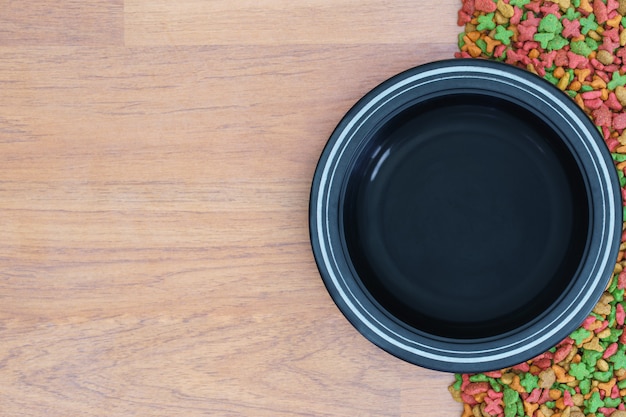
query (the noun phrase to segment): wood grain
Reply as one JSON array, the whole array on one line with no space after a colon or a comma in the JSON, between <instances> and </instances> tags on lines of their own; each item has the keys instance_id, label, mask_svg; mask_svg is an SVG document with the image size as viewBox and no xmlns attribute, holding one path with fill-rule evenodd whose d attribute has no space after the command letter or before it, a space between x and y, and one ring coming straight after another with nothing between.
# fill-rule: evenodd
<instances>
[{"instance_id":1,"label":"wood grain","mask_svg":"<svg viewBox=\"0 0 626 417\"><path fill-rule=\"evenodd\" d=\"M457 416L462 408L446 393L453 376L406 364L370 344L344 319L327 294L315 266L308 242L308 193L317 158L338 120L361 95L383 80L414 65L453 56L456 36L456 0L420 8L413 2L259 2L141 1L39 2L28 8L14 1L4 6L0 36L0 351L0 415L5 416L356 416ZM350 20L354 31L332 30Z\"/></svg>"}]
</instances>

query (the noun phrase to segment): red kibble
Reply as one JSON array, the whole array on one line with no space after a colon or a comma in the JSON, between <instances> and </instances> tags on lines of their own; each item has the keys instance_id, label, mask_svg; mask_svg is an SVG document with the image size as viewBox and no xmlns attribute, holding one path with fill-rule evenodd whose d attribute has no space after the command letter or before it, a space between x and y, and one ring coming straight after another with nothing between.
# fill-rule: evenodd
<instances>
[{"instance_id":1,"label":"red kibble","mask_svg":"<svg viewBox=\"0 0 626 417\"><path fill-rule=\"evenodd\" d=\"M563 67L568 65L569 61L569 57L568 52L562 49L558 51L557 51L555 56L554 59L554 64L558 67Z\"/></svg>"},{"instance_id":2,"label":"red kibble","mask_svg":"<svg viewBox=\"0 0 626 417\"><path fill-rule=\"evenodd\" d=\"M537 14L540 12L540 8L541 4L540 2L531 1L531 2L523 6L525 7L525 8L534 12Z\"/></svg>"},{"instance_id":3,"label":"red kibble","mask_svg":"<svg viewBox=\"0 0 626 417\"><path fill-rule=\"evenodd\" d=\"M540 7L540 11L545 15L549 14L553 14L559 18L561 18L561 15L558 3L547 3L549 4L545 4Z\"/></svg>"},{"instance_id":4,"label":"red kibble","mask_svg":"<svg viewBox=\"0 0 626 417\"><path fill-rule=\"evenodd\" d=\"M608 99L604 103L612 110L616 111L620 111L624 108L623 107L617 98L614 92L609 93Z\"/></svg>"},{"instance_id":5,"label":"red kibble","mask_svg":"<svg viewBox=\"0 0 626 417\"><path fill-rule=\"evenodd\" d=\"M611 13L617 9L618 9L619 5L619 2L616 0L607 0L606 7L607 5L607 10L610 14ZM611 17L610 15L609 17Z\"/></svg>"},{"instance_id":6,"label":"red kibble","mask_svg":"<svg viewBox=\"0 0 626 417\"><path fill-rule=\"evenodd\" d=\"M474 395L486 392L489 390L490 386L488 382L470 382L466 387L464 390L465 393L469 395Z\"/></svg>"},{"instance_id":7,"label":"red kibble","mask_svg":"<svg viewBox=\"0 0 626 417\"><path fill-rule=\"evenodd\" d=\"M523 372L528 372L530 368L529 364L525 362L523 362L511 368L514 370L517 370Z\"/></svg>"},{"instance_id":8,"label":"red kibble","mask_svg":"<svg viewBox=\"0 0 626 417\"><path fill-rule=\"evenodd\" d=\"M603 102L601 98L594 98L596 99L584 100L584 105L589 109L594 110L599 109L603 106Z\"/></svg>"},{"instance_id":9,"label":"red kibble","mask_svg":"<svg viewBox=\"0 0 626 417\"><path fill-rule=\"evenodd\" d=\"M598 410L599 412L606 416L609 416L614 413L617 409L615 408L599 407Z\"/></svg>"},{"instance_id":10,"label":"red kibble","mask_svg":"<svg viewBox=\"0 0 626 417\"><path fill-rule=\"evenodd\" d=\"M592 111L594 121L597 126L601 126L610 127L612 123L612 112L608 108L608 107L603 104L598 108Z\"/></svg>"},{"instance_id":11,"label":"red kibble","mask_svg":"<svg viewBox=\"0 0 626 417\"><path fill-rule=\"evenodd\" d=\"M606 348L603 354L603 359L606 359L612 356L617 352L618 348L618 343L616 342L614 343L613 343Z\"/></svg>"},{"instance_id":12,"label":"red kibble","mask_svg":"<svg viewBox=\"0 0 626 417\"><path fill-rule=\"evenodd\" d=\"M612 388L611 394L610 397L615 399L616 398L620 397L619 387L616 385L615 384Z\"/></svg>"},{"instance_id":13,"label":"red kibble","mask_svg":"<svg viewBox=\"0 0 626 417\"><path fill-rule=\"evenodd\" d=\"M558 363L562 361L567 358L567 357L570 353L572 349L572 345L566 345L557 349L554 354L554 358L553 359L555 363Z\"/></svg>"},{"instance_id":14,"label":"red kibble","mask_svg":"<svg viewBox=\"0 0 626 417\"><path fill-rule=\"evenodd\" d=\"M594 330L596 334L599 333L608 327L608 321L606 320L604 321L603 321L600 327Z\"/></svg>"},{"instance_id":15,"label":"red kibble","mask_svg":"<svg viewBox=\"0 0 626 417\"><path fill-rule=\"evenodd\" d=\"M541 395L542 391L540 388L534 388L525 400L526 402L531 403L536 403L539 399Z\"/></svg>"},{"instance_id":16,"label":"red kibble","mask_svg":"<svg viewBox=\"0 0 626 417\"><path fill-rule=\"evenodd\" d=\"M503 44L499 45L494 48L494 57L498 58L501 57L506 50L507 46Z\"/></svg>"},{"instance_id":17,"label":"red kibble","mask_svg":"<svg viewBox=\"0 0 626 417\"><path fill-rule=\"evenodd\" d=\"M468 374L463 374L462 376L461 391L464 391L468 384L470 383L469 376Z\"/></svg>"},{"instance_id":18,"label":"red kibble","mask_svg":"<svg viewBox=\"0 0 626 417\"><path fill-rule=\"evenodd\" d=\"M604 64L603 64L596 59L594 58L589 61L592 67L598 70L603 70L604 68Z\"/></svg>"},{"instance_id":19,"label":"red kibble","mask_svg":"<svg viewBox=\"0 0 626 417\"><path fill-rule=\"evenodd\" d=\"M544 358L533 362L533 366L534 365L543 370L546 369L552 365L552 363L551 359L547 358Z\"/></svg>"},{"instance_id":20,"label":"red kibble","mask_svg":"<svg viewBox=\"0 0 626 417\"><path fill-rule=\"evenodd\" d=\"M463 26L467 23L471 21L472 17L472 15L465 12L461 10L458 11L457 25L459 26Z\"/></svg>"},{"instance_id":21,"label":"red kibble","mask_svg":"<svg viewBox=\"0 0 626 417\"><path fill-rule=\"evenodd\" d=\"M523 10L517 7L514 7L514 12L513 16L509 19L509 23L512 25L518 25L520 22L523 15Z\"/></svg>"},{"instance_id":22,"label":"red kibble","mask_svg":"<svg viewBox=\"0 0 626 417\"><path fill-rule=\"evenodd\" d=\"M607 6L601 1L593 1L593 6L594 14L596 18L596 21L601 24L607 21L608 19L608 13Z\"/></svg>"},{"instance_id":23,"label":"red kibble","mask_svg":"<svg viewBox=\"0 0 626 417\"><path fill-rule=\"evenodd\" d=\"M474 406L478 403L474 397L465 393L462 392L461 394L461 398L464 402L473 407Z\"/></svg>"},{"instance_id":24,"label":"red kibble","mask_svg":"<svg viewBox=\"0 0 626 417\"><path fill-rule=\"evenodd\" d=\"M611 152L613 152L615 151L617 147L621 146L621 145L618 140L612 138L606 141L607 145L607 146ZM606 134L605 137L607 136Z\"/></svg>"},{"instance_id":25,"label":"red kibble","mask_svg":"<svg viewBox=\"0 0 626 417\"><path fill-rule=\"evenodd\" d=\"M501 392L497 392L492 389L491 388L488 392L488 397L495 400L503 398L503 393Z\"/></svg>"},{"instance_id":26,"label":"red kibble","mask_svg":"<svg viewBox=\"0 0 626 417\"><path fill-rule=\"evenodd\" d=\"M613 117L613 128L618 130L625 129L626 127L626 113L615 113Z\"/></svg>"},{"instance_id":27,"label":"red kibble","mask_svg":"<svg viewBox=\"0 0 626 417\"><path fill-rule=\"evenodd\" d=\"M534 35L536 34L537 30L537 26L533 25L529 25L521 24L517 26L519 34L518 37L519 42L533 41L534 39Z\"/></svg>"},{"instance_id":28,"label":"red kibble","mask_svg":"<svg viewBox=\"0 0 626 417\"><path fill-rule=\"evenodd\" d=\"M602 92L599 90L594 90L586 92L585 92L581 94L581 97L585 100L592 100L600 98L602 96Z\"/></svg>"},{"instance_id":29,"label":"red kibble","mask_svg":"<svg viewBox=\"0 0 626 417\"><path fill-rule=\"evenodd\" d=\"M551 67L557 54L557 52L553 50L547 53L545 52L541 53L539 57L545 66L546 67Z\"/></svg>"},{"instance_id":30,"label":"red kibble","mask_svg":"<svg viewBox=\"0 0 626 417\"><path fill-rule=\"evenodd\" d=\"M499 400L492 400L487 397L485 400L486 403L485 412L490 415L496 416L503 415L504 411L501 404Z\"/></svg>"},{"instance_id":31,"label":"red kibble","mask_svg":"<svg viewBox=\"0 0 626 417\"><path fill-rule=\"evenodd\" d=\"M580 22L577 20L571 21L566 18L565 17L562 21L564 28L561 35L566 38L577 37L581 35L580 30Z\"/></svg>"},{"instance_id":32,"label":"red kibble","mask_svg":"<svg viewBox=\"0 0 626 417\"><path fill-rule=\"evenodd\" d=\"M571 394L568 390L565 390L563 393L563 400L565 405L568 406L572 407L576 404L573 403L573 400Z\"/></svg>"},{"instance_id":33,"label":"red kibble","mask_svg":"<svg viewBox=\"0 0 626 417\"><path fill-rule=\"evenodd\" d=\"M543 389L543 391L538 401L536 401L540 404L544 404L546 402L550 401L551 399L549 395L549 389Z\"/></svg>"},{"instance_id":34,"label":"red kibble","mask_svg":"<svg viewBox=\"0 0 626 417\"><path fill-rule=\"evenodd\" d=\"M475 1L474 5L476 10L481 11L483 11L487 13L495 12L497 7L495 3L491 0L475 0Z\"/></svg>"},{"instance_id":35,"label":"red kibble","mask_svg":"<svg viewBox=\"0 0 626 417\"><path fill-rule=\"evenodd\" d=\"M499 378L502 376L502 372L499 370L495 371L485 372L483 374L488 377L495 378Z\"/></svg>"},{"instance_id":36,"label":"red kibble","mask_svg":"<svg viewBox=\"0 0 626 417\"><path fill-rule=\"evenodd\" d=\"M565 55L566 55L568 62L569 60L568 64L569 68L574 69L582 69L587 67L588 65L588 60L583 56L574 53L569 51L567 51Z\"/></svg>"}]
</instances>

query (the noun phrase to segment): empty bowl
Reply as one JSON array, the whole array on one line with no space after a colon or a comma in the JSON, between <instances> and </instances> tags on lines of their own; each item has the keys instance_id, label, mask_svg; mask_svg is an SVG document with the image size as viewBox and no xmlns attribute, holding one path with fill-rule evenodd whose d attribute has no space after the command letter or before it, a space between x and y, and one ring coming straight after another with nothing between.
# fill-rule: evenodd
<instances>
[{"instance_id":1,"label":"empty bowl","mask_svg":"<svg viewBox=\"0 0 626 417\"><path fill-rule=\"evenodd\" d=\"M310 235L314 256L327 290L341 312L364 337L391 354L416 365L449 372L478 372L513 366L548 350L574 331L593 309L612 275L621 238L622 210L618 177L609 152L598 130L587 116L564 92L529 72L500 62L472 59L438 61L414 68L387 80L363 97L342 119L323 150L313 180L310 198Z\"/></svg>"}]
</instances>

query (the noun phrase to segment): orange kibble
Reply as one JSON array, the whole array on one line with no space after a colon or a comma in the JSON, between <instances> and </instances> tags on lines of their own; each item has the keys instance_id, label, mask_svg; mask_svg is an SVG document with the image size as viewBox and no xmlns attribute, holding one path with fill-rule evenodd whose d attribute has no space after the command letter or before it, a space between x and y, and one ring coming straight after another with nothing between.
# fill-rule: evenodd
<instances>
[{"instance_id":1,"label":"orange kibble","mask_svg":"<svg viewBox=\"0 0 626 417\"><path fill-rule=\"evenodd\" d=\"M569 88L570 90L578 92L581 88L582 87L582 83L580 81L576 80L575 80L571 82Z\"/></svg>"},{"instance_id":2,"label":"orange kibble","mask_svg":"<svg viewBox=\"0 0 626 417\"><path fill-rule=\"evenodd\" d=\"M558 398L560 399L556 400L555 405L557 408L562 410L565 409L565 405L564 400L563 398Z\"/></svg>"},{"instance_id":3,"label":"orange kibble","mask_svg":"<svg viewBox=\"0 0 626 417\"><path fill-rule=\"evenodd\" d=\"M582 359L580 354L577 354L572 358L572 362L575 363L580 363ZM592 335L590 335L588 339L592 338L593 337L593 333ZM587 340L586 338L585 340Z\"/></svg>"},{"instance_id":4,"label":"orange kibble","mask_svg":"<svg viewBox=\"0 0 626 417\"><path fill-rule=\"evenodd\" d=\"M479 393L474 395L475 400L479 403L480 403L484 402L484 398L487 396L487 392L482 392L484 393Z\"/></svg>"},{"instance_id":5,"label":"orange kibble","mask_svg":"<svg viewBox=\"0 0 626 417\"><path fill-rule=\"evenodd\" d=\"M539 57L540 56L540 52L535 48L534 48L530 50L528 56L531 59L535 59Z\"/></svg>"},{"instance_id":6,"label":"orange kibble","mask_svg":"<svg viewBox=\"0 0 626 417\"><path fill-rule=\"evenodd\" d=\"M509 387L520 393L522 393L526 392L524 388L522 387L520 383L520 379L519 375L514 375L513 379Z\"/></svg>"},{"instance_id":7,"label":"orange kibble","mask_svg":"<svg viewBox=\"0 0 626 417\"><path fill-rule=\"evenodd\" d=\"M464 409L461 417L474 417L474 415L471 407L469 404L465 403L463 407L464 407Z\"/></svg>"},{"instance_id":8,"label":"orange kibble","mask_svg":"<svg viewBox=\"0 0 626 417\"><path fill-rule=\"evenodd\" d=\"M621 252L618 252L617 262L621 262L624 258L624 251L619 251Z\"/></svg>"},{"instance_id":9,"label":"orange kibble","mask_svg":"<svg viewBox=\"0 0 626 417\"><path fill-rule=\"evenodd\" d=\"M595 59L597 54L597 52L595 51L593 51L589 54L588 59L590 60Z\"/></svg>"},{"instance_id":10,"label":"orange kibble","mask_svg":"<svg viewBox=\"0 0 626 417\"><path fill-rule=\"evenodd\" d=\"M533 415L535 411L539 408L539 404L535 403L529 403L525 401L523 403L524 410L526 415L531 416Z\"/></svg>"},{"instance_id":11,"label":"orange kibble","mask_svg":"<svg viewBox=\"0 0 626 417\"><path fill-rule=\"evenodd\" d=\"M613 18L606 21L606 25L607 25L614 28L618 28L620 24L623 16L618 13ZM599 30L600 28L600 27L598 28ZM595 30L598 31L597 29Z\"/></svg>"},{"instance_id":12,"label":"orange kibble","mask_svg":"<svg viewBox=\"0 0 626 417\"><path fill-rule=\"evenodd\" d=\"M579 94L577 94L574 98L574 100L579 107L584 110L585 108L584 104L584 100L583 100L581 95Z\"/></svg>"},{"instance_id":13,"label":"orange kibble","mask_svg":"<svg viewBox=\"0 0 626 417\"><path fill-rule=\"evenodd\" d=\"M575 379L576 378L571 375L567 374L564 368L556 364L555 363L552 367L552 368L555 373L557 382L562 383L568 383L574 381Z\"/></svg>"},{"instance_id":14,"label":"orange kibble","mask_svg":"<svg viewBox=\"0 0 626 417\"><path fill-rule=\"evenodd\" d=\"M624 170L622 169L626 168L626 161L625 161L618 163L616 166L617 169L620 170Z\"/></svg>"},{"instance_id":15,"label":"orange kibble","mask_svg":"<svg viewBox=\"0 0 626 417\"><path fill-rule=\"evenodd\" d=\"M564 71L563 67L556 67L553 72L553 76L560 79L565 73L565 69Z\"/></svg>"},{"instance_id":16,"label":"orange kibble","mask_svg":"<svg viewBox=\"0 0 626 417\"><path fill-rule=\"evenodd\" d=\"M482 54L482 50L477 45L473 44L468 44L468 52L473 58L477 58L478 57Z\"/></svg>"},{"instance_id":17,"label":"orange kibble","mask_svg":"<svg viewBox=\"0 0 626 417\"><path fill-rule=\"evenodd\" d=\"M586 68L582 69L575 69L574 72L577 77L578 81L582 83L586 81L587 77L589 76L591 72L590 69Z\"/></svg>"},{"instance_id":18,"label":"orange kibble","mask_svg":"<svg viewBox=\"0 0 626 417\"><path fill-rule=\"evenodd\" d=\"M624 397L622 396L626 396L626 388L625 388L623 389L622 389L619 391L620 395L620 396Z\"/></svg>"},{"instance_id":19,"label":"orange kibble","mask_svg":"<svg viewBox=\"0 0 626 417\"><path fill-rule=\"evenodd\" d=\"M604 390L606 393L610 393L615 385L616 383L616 378L612 378L612 379L605 383L600 382L598 385L598 387L600 390Z\"/></svg>"},{"instance_id":20,"label":"orange kibble","mask_svg":"<svg viewBox=\"0 0 626 417\"><path fill-rule=\"evenodd\" d=\"M531 365L529 369L529 372L534 375L536 375L541 372L541 368L535 365Z\"/></svg>"},{"instance_id":21,"label":"orange kibble","mask_svg":"<svg viewBox=\"0 0 626 417\"><path fill-rule=\"evenodd\" d=\"M579 8L587 12L588 13L592 13L593 11L593 7L590 5L589 0L581 0Z\"/></svg>"},{"instance_id":22,"label":"orange kibble","mask_svg":"<svg viewBox=\"0 0 626 417\"><path fill-rule=\"evenodd\" d=\"M486 47L486 51L487 53L491 53L494 51L495 47L500 45L501 41L493 39L492 38L488 36L484 36L483 39L485 42L487 46Z\"/></svg>"},{"instance_id":23,"label":"orange kibble","mask_svg":"<svg viewBox=\"0 0 626 417\"><path fill-rule=\"evenodd\" d=\"M607 100L609 96L609 92L607 88L605 87L601 89L601 98L604 102L605 101ZM606 84L602 79L602 82Z\"/></svg>"},{"instance_id":24,"label":"orange kibble","mask_svg":"<svg viewBox=\"0 0 626 417\"><path fill-rule=\"evenodd\" d=\"M552 389L549 391L549 395L552 401L557 400L560 398L561 398L562 394L561 390L557 389Z\"/></svg>"},{"instance_id":25,"label":"orange kibble","mask_svg":"<svg viewBox=\"0 0 626 417\"><path fill-rule=\"evenodd\" d=\"M615 152L620 153L626 153L626 145L624 145L617 147L615 150ZM615 131L614 133L616 133Z\"/></svg>"},{"instance_id":26,"label":"orange kibble","mask_svg":"<svg viewBox=\"0 0 626 417\"><path fill-rule=\"evenodd\" d=\"M605 81L599 77L598 76L594 76L592 81L590 84L593 88L597 90L602 89L606 89L607 86ZM607 94L607 99L608 97L608 92Z\"/></svg>"},{"instance_id":27,"label":"orange kibble","mask_svg":"<svg viewBox=\"0 0 626 417\"><path fill-rule=\"evenodd\" d=\"M481 36L481 32L479 31L474 31L467 33L467 37L473 41L471 42L476 42Z\"/></svg>"}]
</instances>

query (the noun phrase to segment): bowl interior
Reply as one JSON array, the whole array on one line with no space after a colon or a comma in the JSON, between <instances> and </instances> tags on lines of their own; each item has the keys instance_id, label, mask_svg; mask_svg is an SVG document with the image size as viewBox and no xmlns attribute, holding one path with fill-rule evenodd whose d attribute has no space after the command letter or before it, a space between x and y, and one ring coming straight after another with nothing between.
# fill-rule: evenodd
<instances>
[{"instance_id":1,"label":"bowl interior","mask_svg":"<svg viewBox=\"0 0 626 417\"><path fill-rule=\"evenodd\" d=\"M408 105L382 120L365 140L353 163L341 205L341 231L357 280L374 303L400 324L431 335L457 339L487 338L504 334L537 319L555 303L571 282L584 254L589 230L589 203L583 178L576 160L561 138L561 133L539 114L498 95L456 92Z\"/></svg>"}]
</instances>

